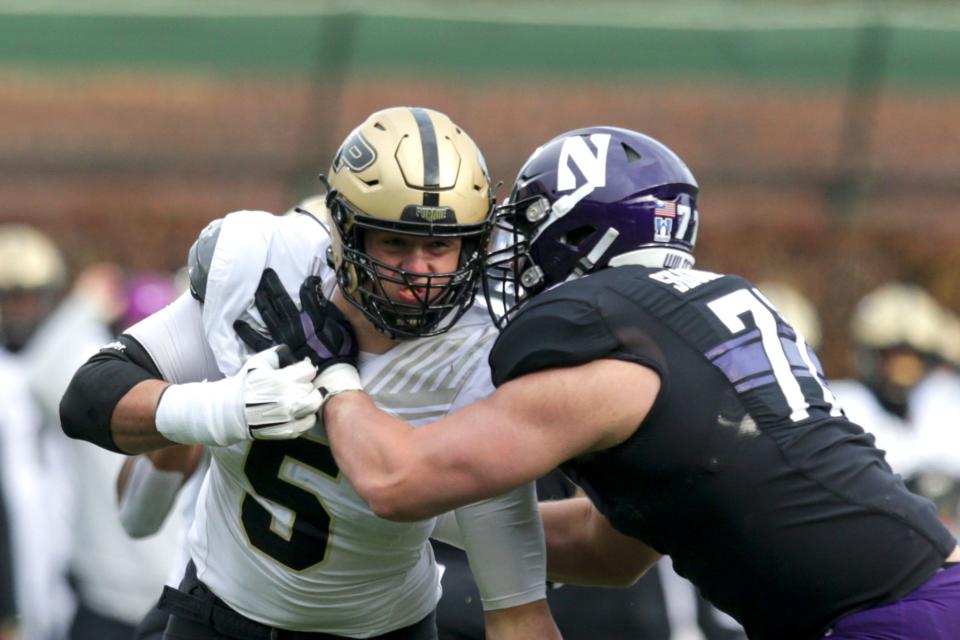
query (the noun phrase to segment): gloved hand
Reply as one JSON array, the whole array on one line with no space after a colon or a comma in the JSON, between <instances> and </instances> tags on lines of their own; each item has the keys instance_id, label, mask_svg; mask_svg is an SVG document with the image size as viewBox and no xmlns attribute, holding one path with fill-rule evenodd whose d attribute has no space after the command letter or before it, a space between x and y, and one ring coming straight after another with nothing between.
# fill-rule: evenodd
<instances>
[{"instance_id":1,"label":"gloved hand","mask_svg":"<svg viewBox=\"0 0 960 640\"><path fill-rule=\"evenodd\" d=\"M309 357L319 372L313 383L324 400L344 391L362 389L357 368L358 349L356 337L348 320L336 306L322 294L322 280L316 276L308 276L301 286L299 294L302 310L298 309L274 271L268 267L263 274L255 296L255 304L274 341L288 345L296 358ZM233 326L241 338L250 348L261 349L270 344L270 338L262 335L239 319Z\"/></svg>"},{"instance_id":2,"label":"gloved hand","mask_svg":"<svg viewBox=\"0 0 960 640\"><path fill-rule=\"evenodd\" d=\"M263 273L255 295L255 304L269 332L269 336L263 336L243 321L237 320L234 324L234 328L241 339L254 350L261 351L273 344L285 344L290 347L295 359L309 358L319 370L340 362L356 365L358 351L356 338L348 319L322 294L320 277L308 276L302 284L299 292L302 310L298 309L273 269L267 268Z\"/></svg>"},{"instance_id":3,"label":"gloved hand","mask_svg":"<svg viewBox=\"0 0 960 640\"><path fill-rule=\"evenodd\" d=\"M155 420L157 430L169 440L184 444L202 444L210 446L227 446L249 439L294 439L315 426L323 396L311 382L316 377L316 369L307 358L294 363L288 347L281 345L261 352L251 357L236 375L217 381L171 385L165 389L158 404Z\"/></svg>"}]
</instances>

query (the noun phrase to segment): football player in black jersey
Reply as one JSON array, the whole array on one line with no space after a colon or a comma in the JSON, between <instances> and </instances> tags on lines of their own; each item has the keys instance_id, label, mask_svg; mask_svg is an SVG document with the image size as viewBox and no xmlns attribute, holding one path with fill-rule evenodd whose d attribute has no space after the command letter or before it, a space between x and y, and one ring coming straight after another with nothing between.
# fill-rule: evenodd
<instances>
[{"instance_id":1,"label":"football player in black jersey","mask_svg":"<svg viewBox=\"0 0 960 640\"><path fill-rule=\"evenodd\" d=\"M559 466L590 496L542 505L552 578L572 584L629 584L663 553L716 605L742 623L749 637L757 640L899 638L931 640L960 637L960 566L960 551L929 502L909 492L862 428L847 420L828 387L816 354L755 287L739 277L692 269L698 221L696 179L669 148L642 134L608 126L571 131L544 144L523 166L499 220L512 241L490 255L489 303L505 325L490 358L497 392L462 411L415 430L378 410L364 393L342 393L324 406L325 424L339 465L377 514L398 520L419 519L508 490Z\"/></svg>"}]
</instances>

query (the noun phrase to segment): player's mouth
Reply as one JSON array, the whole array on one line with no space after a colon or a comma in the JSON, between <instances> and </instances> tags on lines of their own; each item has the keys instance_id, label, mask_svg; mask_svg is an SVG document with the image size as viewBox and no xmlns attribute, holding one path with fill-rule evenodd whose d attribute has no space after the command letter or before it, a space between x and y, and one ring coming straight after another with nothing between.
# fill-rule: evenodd
<instances>
[{"instance_id":1,"label":"player's mouth","mask_svg":"<svg viewBox=\"0 0 960 640\"><path fill-rule=\"evenodd\" d=\"M398 302L409 304L419 304L426 299L427 293L427 287L423 286L404 286L396 288L396 298Z\"/></svg>"}]
</instances>

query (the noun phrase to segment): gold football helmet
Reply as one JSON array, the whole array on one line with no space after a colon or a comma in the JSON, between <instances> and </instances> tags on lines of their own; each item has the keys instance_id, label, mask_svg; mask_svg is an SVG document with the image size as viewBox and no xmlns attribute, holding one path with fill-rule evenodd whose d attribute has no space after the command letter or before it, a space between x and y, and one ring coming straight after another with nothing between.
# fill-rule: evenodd
<instances>
[{"instance_id":1,"label":"gold football helmet","mask_svg":"<svg viewBox=\"0 0 960 640\"><path fill-rule=\"evenodd\" d=\"M0 226L0 290L4 291L61 288L66 282L66 265L60 250L47 236L31 226L20 224L8 224Z\"/></svg>"},{"instance_id":2,"label":"gold football helmet","mask_svg":"<svg viewBox=\"0 0 960 640\"><path fill-rule=\"evenodd\" d=\"M756 284L759 290L776 308L779 314L796 330L804 337L808 345L816 351L820 348L822 340L822 329L818 312L813 304L800 290L785 282L777 281L767 281Z\"/></svg>"},{"instance_id":3,"label":"gold football helmet","mask_svg":"<svg viewBox=\"0 0 960 640\"><path fill-rule=\"evenodd\" d=\"M335 155L326 183L326 202L332 224L330 259L347 300L360 309L380 331L393 338L414 338L446 332L473 303L479 279L482 274L487 241L492 227L493 195L484 158L473 140L444 114L426 108L396 107L376 112L349 134ZM458 238L462 242L457 270L447 273L419 273L391 267L370 257L364 250L364 232L369 229L427 237ZM383 282L394 282L417 291L418 304L400 303L386 296Z\"/></svg>"},{"instance_id":4,"label":"gold football helmet","mask_svg":"<svg viewBox=\"0 0 960 640\"><path fill-rule=\"evenodd\" d=\"M66 285L67 275L66 263L60 251L51 239L33 227L22 224L0 225L0 342L12 353L23 348L41 321L52 309Z\"/></svg>"},{"instance_id":5,"label":"gold football helmet","mask_svg":"<svg viewBox=\"0 0 960 640\"><path fill-rule=\"evenodd\" d=\"M925 377L942 356L946 314L938 302L922 287L911 284L892 282L881 286L863 297L858 303L852 315L850 329L855 348L854 365L861 380L874 390L888 409L905 415L909 391Z\"/></svg>"},{"instance_id":6,"label":"gold football helmet","mask_svg":"<svg viewBox=\"0 0 960 640\"><path fill-rule=\"evenodd\" d=\"M903 346L923 354L935 354L940 352L944 314L942 307L925 289L916 285L901 283L887 283L864 296L858 303L852 315L850 327L852 336L856 344L864 348L885 349Z\"/></svg>"}]
</instances>

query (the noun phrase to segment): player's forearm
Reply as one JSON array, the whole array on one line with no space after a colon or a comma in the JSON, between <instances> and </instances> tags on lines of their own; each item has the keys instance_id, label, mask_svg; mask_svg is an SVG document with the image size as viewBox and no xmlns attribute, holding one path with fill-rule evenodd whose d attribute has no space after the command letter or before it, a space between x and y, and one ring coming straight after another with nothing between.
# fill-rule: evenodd
<instances>
[{"instance_id":1,"label":"player's forearm","mask_svg":"<svg viewBox=\"0 0 960 640\"><path fill-rule=\"evenodd\" d=\"M659 559L660 555L639 541L617 532L594 507L588 498L573 498L564 500L539 503L544 528L547 551L547 574L550 579L557 582L585 585L619 587L631 585L651 566Z\"/></svg>"},{"instance_id":2,"label":"player's forearm","mask_svg":"<svg viewBox=\"0 0 960 640\"><path fill-rule=\"evenodd\" d=\"M603 584L602 580L590 575L598 570L590 557L593 553L590 544L588 523L592 506L587 498L573 498L540 503L540 511L544 529L547 554L547 575L553 581L558 582L582 584Z\"/></svg>"},{"instance_id":3,"label":"player's forearm","mask_svg":"<svg viewBox=\"0 0 960 640\"><path fill-rule=\"evenodd\" d=\"M416 495L410 498L407 479L412 452L409 442L413 431L407 423L381 411L365 393L348 392L340 394L330 399L324 406L324 425L339 468L345 473L359 494L377 515L390 519L409 521L425 518L435 513L417 504Z\"/></svg>"},{"instance_id":4,"label":"player's forearm","mask_svg":"<svg viewBox=\"0 0 960 640\"><path fill-rule=\"evenodd\" d=\"M123 465L118 481L118 493L120 522L127 534L134 538L140 538L154 534L159 530L174 506L181 487L196 469L203 452L203 447L179 445L165 448L143 455L128 458Z\"/></svg>"},{"instance_id":5,"label":"player's forearm","mask_svg":"<svg viewBox=\"0 0 960 640\"><path fill-rule=\"evenodd\" d=\"M190 477L196 469L203 454L203 447L195 445L174 445L145 454L153 469L162 472L172 472L179 473L184 481ZM134 468L140 458L135 455L126 459L118 474L116 485L118 499L122 500L127 489Z\"/></svg>"},{"instance_id":6,"label":"player's forearm","mask_svg":"<svg viewBox=\"0 0 960 640\"><path fill-rule=\"evenodd\" d=\"M159 380L147 380L135 385L117 404L110 419L110 430L117 447L126 453L144 453L175 444L157 432L155 418L160 396L169 383Z\"/></svg>"},{"instance_id":7,"label":"player's forearm","mask_svg":"<svg viewBox=\"0 0 960 640\"><path fill-rule=\"evenodd\" d=\"M545 598L525 605L492 611L486 611L484 615L486 640L526 640L533 638L547 640L560 639L561 635L555 624Z\"/></svg>"}]
</instances>

